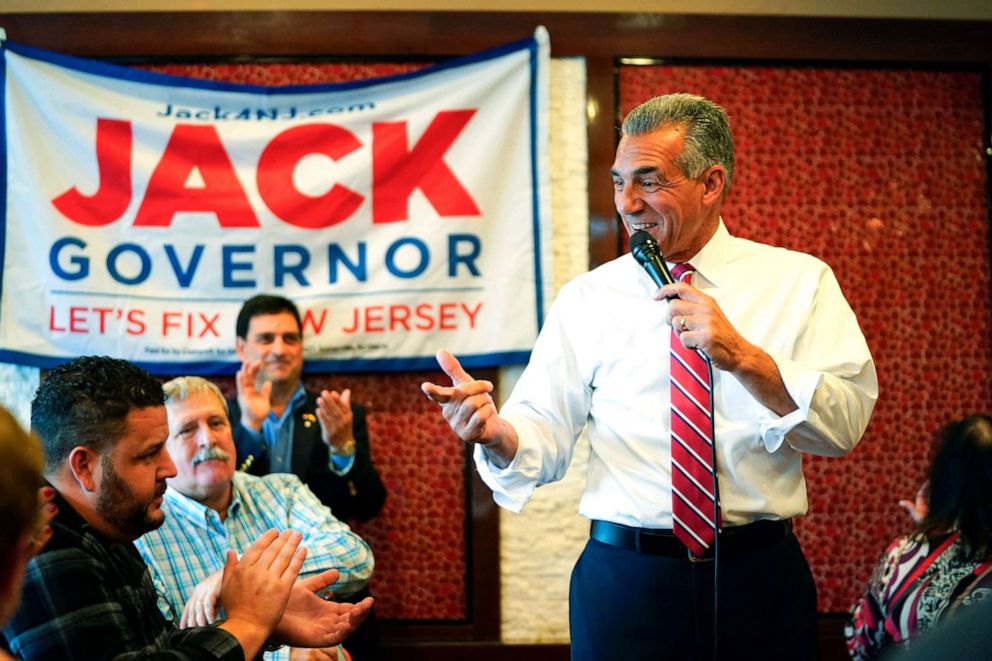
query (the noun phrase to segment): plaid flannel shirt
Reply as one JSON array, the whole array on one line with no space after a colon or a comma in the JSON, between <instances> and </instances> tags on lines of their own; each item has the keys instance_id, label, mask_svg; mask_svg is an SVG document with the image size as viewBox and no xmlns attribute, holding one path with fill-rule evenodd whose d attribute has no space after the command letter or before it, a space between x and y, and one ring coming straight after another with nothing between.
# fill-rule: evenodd
<instances>
[{"instance_id":1,"label":"plaid flannel shirt","mask_svg":"<svg viewBox=\"0 0 992 661\"><path fill-rule=\"evenodd\" d=\"M237 640L226 631L213 627L200 627L181 631L161 614L156 605L156 594L147 568L132 543L112 543L90 527L58 493L54 499L60 510L52 524L54 534L44 550L29 562L20 607L3 631L13 654L26 661L37 659L83 660L102 659L216 659L243 661L244 653Z\"/></svg>"}]
</instances>

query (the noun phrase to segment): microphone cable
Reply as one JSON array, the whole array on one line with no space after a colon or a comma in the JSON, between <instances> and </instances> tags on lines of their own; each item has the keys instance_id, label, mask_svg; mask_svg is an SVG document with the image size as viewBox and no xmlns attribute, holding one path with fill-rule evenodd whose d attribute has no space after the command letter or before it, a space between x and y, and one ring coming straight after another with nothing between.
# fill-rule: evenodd
<instances>
[{"instance_id":1,"label":"microphone cable","mask_svg":"<svg viewBox=\"0 0 992 661\"><path fill-rule=\"evenodd\" d=\"M714 493L713 520L714 533L713 556L713 661L718 661L718 635L719 631L718 620L718 592L720 529L719 520L720 505L719 484L717 472L716 432L715 415L715 385L714 372L711 359L704 351L697 349L697 353L701 356L706 363L711 390L709 401L709 410L712 427L711 460L711 469L713 480Z\"/></svg>"}]
</instances>

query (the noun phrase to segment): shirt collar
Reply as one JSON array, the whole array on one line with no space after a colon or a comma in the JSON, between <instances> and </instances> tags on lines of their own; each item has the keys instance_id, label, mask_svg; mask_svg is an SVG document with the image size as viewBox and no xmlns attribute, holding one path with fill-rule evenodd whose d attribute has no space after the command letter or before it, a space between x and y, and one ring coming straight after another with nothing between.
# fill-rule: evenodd
<instances>
[{"instance_id":1,"label":"shirt collar","mask_svg":"<svg viewBox=\"0 0 992 661\"><path fill-rule=\"evenodd\" d=\"M719 287L721 274L725 265L730 261L732 237L720 217L717 229L711 238L688 262L700 276L715 287Z\"/></svg>"},{"instance_id":2,"label":"shirt collar","mask_svg":"<svg viewBox=\"0 0 992 661\"><path fill-rule=\"evenodd\" d=\"M47 485L55 489L55 494L52 501L58 509L54 521L79 533L86 532L96 535L102 539L102 535L88 524L82 515L64 498L59 490L46 481Z\"/></svg>"},{"instance_id":3,"label":"shirt collar","mask_svg":"<svg viewBox=\"0 0 992 661\"><path fill-rule=\"evenodd\" d=\"M298 382L297 387L293 395L290 400L288 408L295 408L302 402L306 399L307 394L302 382Z\"/></svg>"},{"instance_id":4,"label":"shirt collar","mask_svg":"<svg viewBox=\"0 0 992 661\"><path fill-rule=\"evenodd\" d=\"M283 412L281 417L277 418L274 413L270 411L268 419L280 424L295 412L306 401L307 395L306 391L301 381L299 381L293 394L290 398Z\"/></svg>"},{"instance_id":5,"label":"shirt collar","mask_svg":"<svg viewBox=\"0 0 992 661\"><path fill-rule=\"evenodd\" d=\"M242 494L244 490L243 482L248 479L245 473L236 471L232 477L232 498L228 508L227 517L235 517L242 506Z\"/></svg>"},{"instance_id":6,"label":"shirt collar","mask_svg":"<svg viewBox=\"0 0 992 661\"><path fill-rule=\"evenodd\" d=\"M169 508L167 515L181 516L185 519L205 525L209 524L213 510L207 506L179 492L170 486L166 491L164 498ZM241 498L236 483L239 472L235 471L232 481L232 498L228 507L227 516L232 516L240 508Z\"/></svg>"}]
</instances>

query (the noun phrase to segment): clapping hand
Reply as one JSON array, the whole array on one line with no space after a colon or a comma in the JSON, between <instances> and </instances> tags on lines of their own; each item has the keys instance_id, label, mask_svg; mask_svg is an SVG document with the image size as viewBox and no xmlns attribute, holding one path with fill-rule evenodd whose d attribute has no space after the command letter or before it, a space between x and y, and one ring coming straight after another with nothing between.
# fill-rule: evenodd
<instances>
[{"instance_id":1,"label":"clapping hand","mask_svg":"<svg viewBox=\"0 0 992 661\"><path fill-rule=\"evenodd\" d=\"M302 538L299 532L288 530L281 532L272 529L267 531L245 551L239 561L233 551L229 551L222 576L221 599L228 617L226 623L247 628L256 633L261 632L263 639L273 630L285 611L306 554L305 548L299 548Z\"/></svg>"},{"instance_id":2,"label":"clapping hand","mask_svg":"<svg viewBox=\"0 0 992 661\"><path fill-rule=\"evenodd\" d=\"M335 569L330 569L322 573L297 582L290 596L283 616L277 625L272 637L279 642L299 647L325 648L336 645L345 640L366 617L373 603L373 599L369 597L355 604L334 601L317 594L338 580L339 572Z\"/></svg>"},{"instance_id":3,"label":"clapping hand","mask_svg":"<svg viewBox=\"0 0 992 661\"><path fill-rule=\"evenodd\" d=\"M269 381L264 382L259 388L257 384L257 377L262 365L262 360L249 361L247 360L242 363L242 367L236 374L235 382L236 382L238 404L241 410L241 423L256 432L261 431L262 424L271 410L271 395L273 384Z\"/></svg>"},{"instance_id":4,"label":"clapping hand","mask_svg":"<svg viewBox=\"0 0 992 661\"><path fill-rule=\"evenodd\" d=\"M220 603L223 569L213 573L195 586L183 609L179 624L181 629L212 624L217 618Z\"/></svg>"},{"instance_id":5,"label":"clapping hand","mask_svg":"<svg viewBox=\"0 0 992 661\"><path fill-rule=\"evenodd\" d=\"M339 658L337 646L325 648L289 648L290 653L289 656L290 661L338 661Z\"/></svg>"},{"instance_id":6,"label":"clapping hand","mask_svg":"<svg viewBox=\"0 0 992 661\"><path fill-rule=\"evenodd\" d=\"M317 406L316 413L321 429L321 437L324 443L341 454L350 454L354 453L355 441L353 430L353 415L350 403L351 392L349 388L340 392L323 390L317 399Z\"/></svg>"}]
</instances>

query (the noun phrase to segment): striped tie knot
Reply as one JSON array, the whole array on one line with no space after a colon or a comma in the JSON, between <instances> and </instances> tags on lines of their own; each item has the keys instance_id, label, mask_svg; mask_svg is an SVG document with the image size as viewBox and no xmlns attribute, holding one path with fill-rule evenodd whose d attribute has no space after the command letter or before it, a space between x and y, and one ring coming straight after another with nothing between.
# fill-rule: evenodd
<instances>
[{"instance_id":1,"label":"striped tie knot","mask_svg":"<svg viewBox=\"0 0 992 661\"><path fill-rule=\"evenodd\" d=\"M695 270L691 264L687 263L680 263L675 265L672 271L672 275L677 282L687 281L691 279L691 275Z\"/></svg>"}]
</instances>

